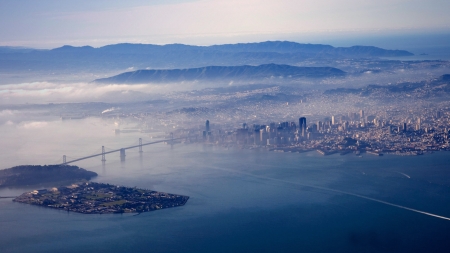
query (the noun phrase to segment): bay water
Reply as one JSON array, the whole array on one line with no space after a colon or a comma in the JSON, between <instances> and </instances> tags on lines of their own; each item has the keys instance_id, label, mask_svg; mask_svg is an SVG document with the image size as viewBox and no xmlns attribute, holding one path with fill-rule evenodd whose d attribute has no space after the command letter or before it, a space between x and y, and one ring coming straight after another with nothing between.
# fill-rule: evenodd
<instances>
[{"instance_id":1,"label":"bay water","mask_svg":"<svg viewBox=\"0 0 450 253\"><path fill-rule=\"evenodd\" d=\"M126 150L126 160L121 162L118 153L108 154L103 165L99 157L81 161L74 164L100 174L93 181L155 190L190 196L185 206L134 215L87 215L12 202L11 199L0 199L0 252L446 252L450 247L450 220L444 219L450 216L450 153L444 152L412 157L363 155L359 157L352 154L323 156L316 152L298 153L282 153L257 150L229 149L205 144L177 144L173 146L161 143L143 147L143 154L136 149ZM65 121L28 122L0 127L2 169L21 164L49 164L62 162L62 155L75 158L98 152L103 144L111 149L134 145L140 137L147 141L156 140L149 137L162 134L157 132L148 134L134 133L115 135L113 122L95 118L81 120ZM33 188L0 188L0 196L16 196ZM417 211L440 216L434 217Z\"/></svg>"}]
</instances>

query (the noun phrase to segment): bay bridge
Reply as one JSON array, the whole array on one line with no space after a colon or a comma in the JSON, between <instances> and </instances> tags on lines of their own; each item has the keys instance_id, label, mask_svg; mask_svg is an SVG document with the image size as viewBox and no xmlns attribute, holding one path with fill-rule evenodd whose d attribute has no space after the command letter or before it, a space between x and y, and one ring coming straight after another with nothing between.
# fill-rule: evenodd
<instances>
[{"instance_id":1,"label":"bay bridge","mask_svg":"<svg viewBox=\"0 0 450 253\"><path fill-rule=\"evenodd\" d=\"M106 155L109 154L119 152L121 160L125 160L125 150L130 149L139 148L139 152L141 153L143 152L142 147L148 145L149 145L166 142L172 144L174 144L175 139L176 140L185 139L189 137L187 137L173 138L173 134L171 132L170 139L167 139L156 141L146 143L142 143L142 138L139 138L139 144L122 148L106 151L104 146L102 146L102 150L101 153L97 153L92 155L89 155L84 157L78 158L71 160L67 160L67 156L63 154L63 163L59 165L65 165L79 161L101 156L103 162L106 161Z\"/></svg>"}]
</instances>

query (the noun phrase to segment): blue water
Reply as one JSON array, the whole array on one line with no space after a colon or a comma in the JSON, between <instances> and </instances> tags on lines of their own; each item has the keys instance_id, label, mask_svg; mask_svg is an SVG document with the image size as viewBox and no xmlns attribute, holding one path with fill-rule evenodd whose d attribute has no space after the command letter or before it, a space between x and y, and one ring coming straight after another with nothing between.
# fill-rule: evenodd
<instances>
[{"instance_id":1,"label":"blue water","mask_svg":"<svg viewBox=\"0 0 450 253\"><path fill-rule=\"evenodd\" d=\"M14 203L7 199L0 200L1 252L245 252L446 252L450 247L450 221L425 215L346 194L333 191L337 190L362 195L443 216L450 217L450 173L449 169L450 153L437 153L420 157L374 156L334 155L324 157L315 152L303 153L279 153L251 150L228 150L216 147L197 145L175 145L172 149L169 145L160 144L146 147L142 156L136 151L128 150L126 162L122 162L114 155L108 156L105 167L96 159L81 162L77 165L97 172L100 176L95 181L134 186L187 195L191 197L185 206L171 209L166 209L134 216L126 215L85 215ZM20 194L26 189L2 189L0 195Z\"/></svg>"}]
</instances>

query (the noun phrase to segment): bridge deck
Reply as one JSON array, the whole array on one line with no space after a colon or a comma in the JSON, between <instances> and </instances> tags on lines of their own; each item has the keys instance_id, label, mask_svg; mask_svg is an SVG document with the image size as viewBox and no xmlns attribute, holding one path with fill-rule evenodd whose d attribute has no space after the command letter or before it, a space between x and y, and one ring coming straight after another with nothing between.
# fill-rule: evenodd
<instances>
[{"instance_id":1,"label":"bridge deck","mask_svg":"<svg viewBox=\"0 0 450 253\"><path fill-rule=\"evenodd\" d=\"M167 139L153 142L145 143L141 145L136 145L118 149L102 153L100 153L84 157L83 157L69 161L65 161L67 162L60 164L62 165L71 163L87 159L91 158L108 154L116 152L120 152L120 150L125 149L125 150L128 149L139 148L137 147L144 146L159 143L176 140L182 139L186 138L184 137L181 138Z\"/></svg>"}]
</instances>

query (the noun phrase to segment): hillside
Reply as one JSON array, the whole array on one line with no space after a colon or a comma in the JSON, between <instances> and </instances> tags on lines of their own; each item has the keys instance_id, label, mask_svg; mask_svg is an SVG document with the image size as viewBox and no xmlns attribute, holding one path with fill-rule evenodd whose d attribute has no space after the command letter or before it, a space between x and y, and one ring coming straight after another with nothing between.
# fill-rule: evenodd
<instances>
[{"instance_id":1,"label":"hillside","mask_svg":"<svg viewBox=\"0 0 450 253\"><path fill-rule=\"evenodd\" d=\"M219 80L223 81L244 80L261 80L274 78L281 79L311 78L340 77L345 75L344 71L335 68L327 67L299 67L286 65L268 64L256 66L243 65L245 66L211 66L199 68L179 69L157 70L142 70L127 72L107 78L98 79L93 82L100 83L133 84L140 83L155 83L170 82L193 81L208 81Z\"/></svg>"},{"instance_id":2,"label":"hillside","mask_svg":"<svg viewBox=\"0 0 450 253\"><path fill-rule=\"evenodd\" d=\"M97 176L97 173L85 170L76 166L58 165L47 165L43 166L37 165L22 165L7 169L0 170L0 187L5 186L21 186L42 184L64 182L70 181L89 180L92 178Z\"/></svg>"},{"instance_id":3,"label":"hillside","mask_svg":"<svg viewBox=\"0 0 450 253\"><path fill-rule=\"evenodd\" d=\"M447 97L450 93L450 74L446 74L437 78L425 81L417 82L407 82L388 85L377 85L373 84L362 88L338 88L325 91L324 94L330 95L337 94L355 94L366 97L370 96L388 99L404 97L409 98L422 98L443 97Z\"/></svg>"},{"instance_id":4,"label":"hillside","mask_svg":"<svg viewBox=\"0 0 450 253\"><path fill-rule=\"evenodd\" d=\"M111 45L96 48L89 46L76 47L68 45L49 50L33 50L20 48L4 47L0 50L0 68L4 71L68 71L72 73L76 71L90 71L94 69L100 71L126 69L130 67L137 69L153 68L152 69L196 68L204 66L221 66L258 65L272 63L294 65L299 62L310 59L338 59L409 56L414 54L403 50L388 50L369 46L335 47L329 45L315 44L305 44L286 41L267 41L258 43L246 43L204 46L196 46L180 44L157 45L147 44L131 44L127 43Z\"/></svg>"}]
</instances>

